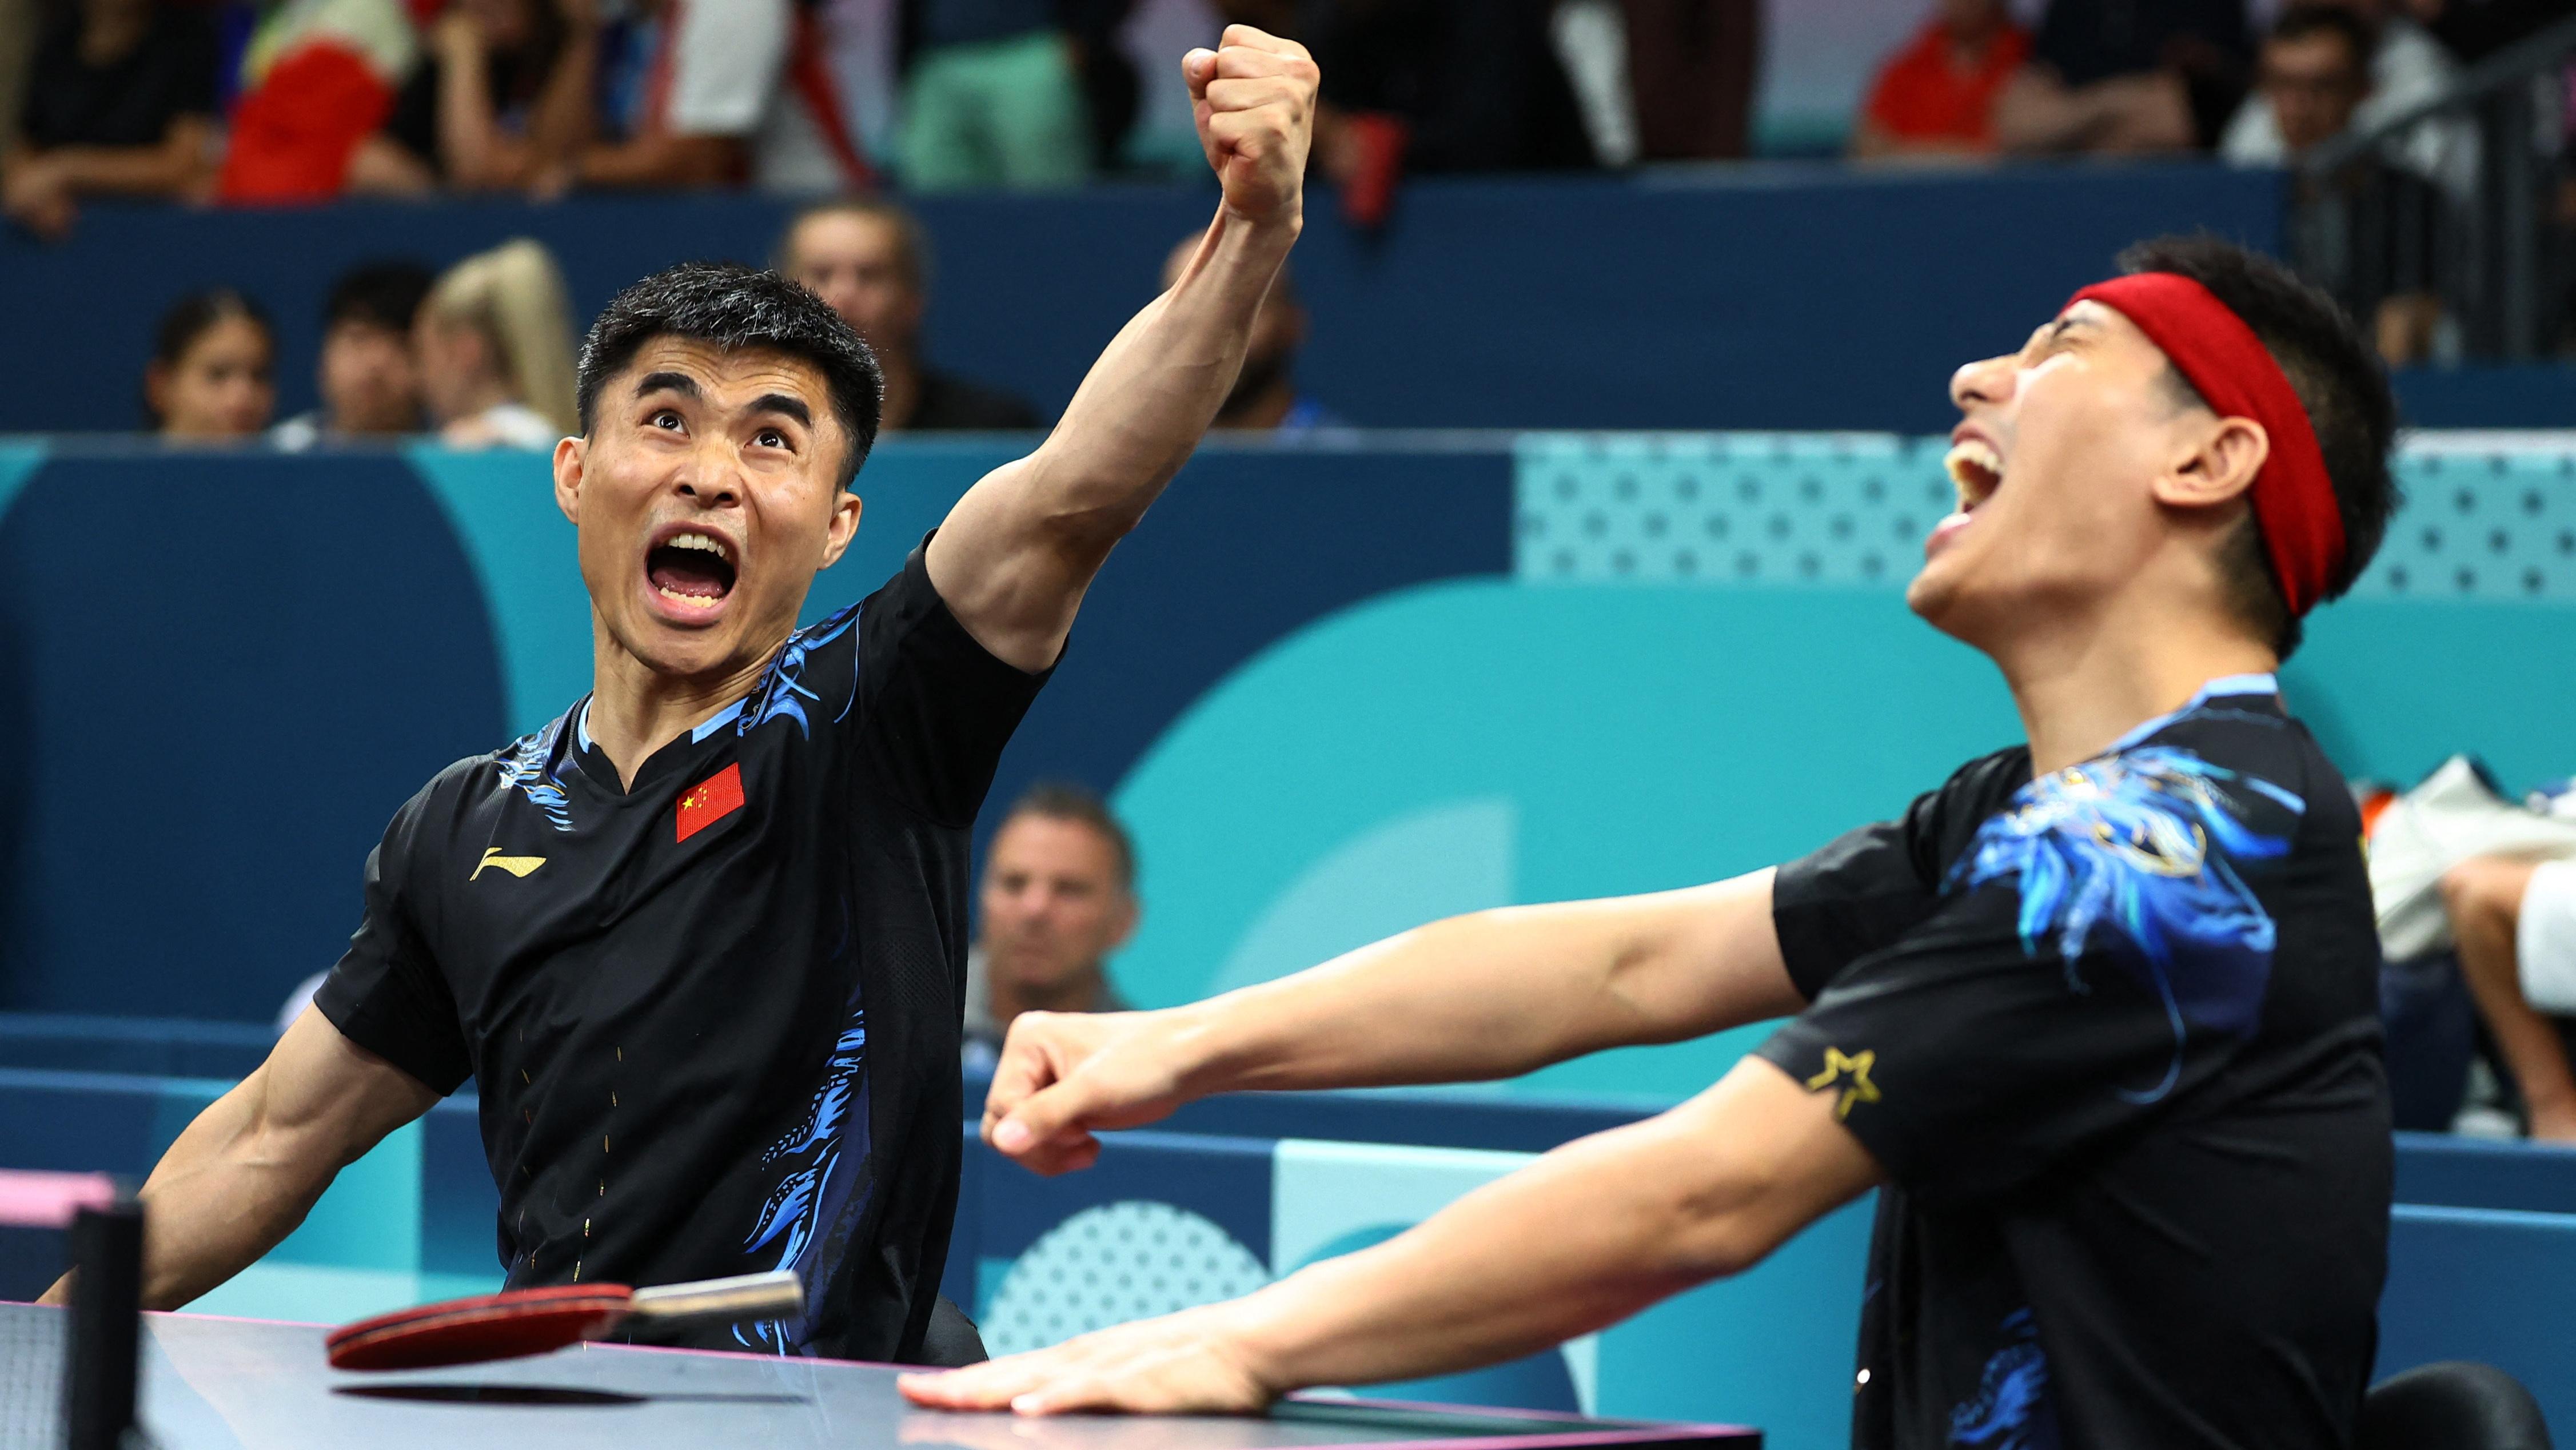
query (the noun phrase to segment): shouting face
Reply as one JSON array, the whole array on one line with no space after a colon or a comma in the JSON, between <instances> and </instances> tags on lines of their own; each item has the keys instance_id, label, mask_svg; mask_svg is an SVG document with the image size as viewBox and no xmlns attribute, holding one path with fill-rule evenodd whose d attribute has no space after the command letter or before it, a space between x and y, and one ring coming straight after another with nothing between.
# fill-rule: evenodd
<instances>
[{"instance_id":1,"label":"shouting face","mask_svg":"<svg viewBox=\"0 0 2576 1450\"><path fill-rule=\"evenodd\" d=\"M578 529L580 564L603 641L660 675L715 683L759 669L790 633L813 577L840 557L858 526L861 502L838 482L848 446L821 372L798 358L765 349L728 350L693 338L659 337L644 342L626 367L599 387L588 435L560 443L555 458L557 501Z\"/></svg>"}]
</instances>

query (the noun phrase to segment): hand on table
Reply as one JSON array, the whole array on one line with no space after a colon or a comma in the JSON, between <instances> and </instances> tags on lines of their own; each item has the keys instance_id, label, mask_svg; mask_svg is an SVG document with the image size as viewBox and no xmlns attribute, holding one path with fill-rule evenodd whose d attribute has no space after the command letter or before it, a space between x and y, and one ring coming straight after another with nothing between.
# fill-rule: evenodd
<instances>
[{"instance_id":1,"label":"hand on table","mask_svg":"<svg viewBox=\"0 0 2576 1450\"><path fill-rule=\"evenodd\" d=\"M1092 1014L1031 1012L1014 1019L989 1091L982 1122L983 1141L1029 1169L1049 1176L1089 1167L1100 1151L1094 1131L1137 1127L1165 1117L1184 1100L1179 1039L1183 1032L1168 1013L1140 1012Z\"/></svg>"},{"instance_id":2,"label":"hand on table","mask_svg":"<svg viewBox=\"0 0 2576 1450\"><path fill-rule=\"evenodd\" d=\"M1139 1413L1254 1413L1266 1407L1281 1391L1258 1370L1239 1330L1243 1300L1100 1330L1048 1349L1020 1354L949 1372L904 1376L897 1381L904 1398L923 1407L954 1410L1009 1410L1022 1415L1109 1411Z\"/></svg>"},{"instance_id":3,"label":"hand on table","mask_svg":"<svg viewBox=\"0 0 2576 1450\"><path fill-rule=\"evenodd\" d=\"M1253 222L1299 217L1303 178L1313 131L1320 74L1308 51L1296 42L1275 37L1255 27L1237 24L1226 27L1217 50L1193 49L1183 59L1184 76L1194 103L1194 120L1206 156L1221 181L1227 209Z\"/></svg>"}]
</instances>

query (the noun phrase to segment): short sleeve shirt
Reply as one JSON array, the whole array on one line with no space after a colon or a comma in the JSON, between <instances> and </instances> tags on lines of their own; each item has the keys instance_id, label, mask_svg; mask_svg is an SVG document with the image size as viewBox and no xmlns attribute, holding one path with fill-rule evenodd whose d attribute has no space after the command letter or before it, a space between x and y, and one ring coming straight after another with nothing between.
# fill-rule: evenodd
<instances>
[{"instance_id":1,"label":"short sleeve shirt","mask_svg":"<svg viewBox=\"0 0 2576 1450\"><path fill-rule=\"evenodd\" d=\"M2282 713L2269 675L2216 682L2180 713L2147 724L2101 756L2033 780L2026 748L1976 760L1894 822L1861 829L1777 873L1774 912L1784 956L1810 1006L1759 1051L1820 1094L1885 1171L1865 1291L1852 1443L1860 1447L2313 1446L2349 1444L2373 1355L2391 1193L2392 1149L2376 1000L2377 943L2350 791L2304 729Z\"/></svg>"},{"instance_id":2,"label":"short sleeve shirt","mask_svg":"<svg viewBox=\"0 0 2576 1450\"><path fill-rule=\"evenodd\" d=\"M187 115L213 116L218 65L216 37L207 17L192 9L159 5L145 38L127 55L103 65L93 65L80 54L77 18L56 26L45 36L30 72L22 128L29 143L40 148L75 146L137 147L161 145L175 120Z\"/></svg>"},{"instance_id":3,"label":"short sleeve shirt","mask_svg":"<svg viewBox=\"0 0 2576 1450\"><path fill-rule=\"evenodd\" d=\"M1914 41L1888 61L1874 81L1865 108L1869 119L1892 136L1910 140L1946 140L1985 148L1993 143L1992 113L1996 95L2027 58L2030 40L2027 30L2008 24L1988 41L1978 58L1964 70L1956 64L1948 29L1936 21L1918 34Z\"/></svg>"},{"instance_id":4,"label":"short sleeve shirt","mask_svg":"<svg viewBox=\"0 0 2576 1450\"><path fill-rule=\"evenodd\" d=\"M497 1251L511 1287L605 1281L643 1286L785 1267L806 1280L809 1312L795 1320L701 1332L688 1343L882 1359L917 1353L954 1213L959 1151L958 1049L967 929L969 831L1005 743L1043 681L989 655L944 606L917 549L898 577L865 601L790 637L753 693L641 763L629 788L586 735L586 702L511 747L450 766L400 810L366 868L364 920L315 1002L347 1037L443 1093L474 1083L490 1168L500 1189Z\"/></svg>"}]
</instances>

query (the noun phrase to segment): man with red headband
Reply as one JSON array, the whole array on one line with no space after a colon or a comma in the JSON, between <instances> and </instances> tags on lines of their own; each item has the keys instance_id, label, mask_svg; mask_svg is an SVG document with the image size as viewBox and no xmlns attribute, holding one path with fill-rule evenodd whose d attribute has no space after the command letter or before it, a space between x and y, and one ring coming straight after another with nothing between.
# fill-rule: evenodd
<instances>
[{"instance_id":1,"label":"man with red headband","mask_svg":"<svg viewBox=\"0 0 2576 1450\"><path fill-rule=\"evenodd\" d=\"M1720 884L1621 900L1508 909L1433 924L1296 976L1176 1011L1018 1020L986 1107L987 1140L1040 1172L1086 1165L1099 1129L1137 1125L1208 1092L1496 1078L1616 1044L1668 1041L1782 1015L1794 1018L1708 1092L1655 1119L1568 1145L1387 1243L1310 1267L1248 1298L1085 1336L1054 1349L906 1384L921 1403L1022 1409L1250 1409L1291 1388L1427 1376L1528 1354L1755 1263L1811 1221L1876 1186L1880 1191L1854 1385L1857 1447L2348 1446L2374 1352L2393 1169L2375 995L2376 937L2350 792L2273 684L2309 607L2346 589L2376 547L2395 499L2385 464L2394 408L2372 352L2332 303L2267 260L2210 239L2133 248L2123 277L2082 291L2019 350L1954 374L1956 511L1933 529L1909 606L1997 662L2022 714L2028 742L1969 763L1893 821L1860 828L1805 858Z\"/></svg>"}]
</instances>

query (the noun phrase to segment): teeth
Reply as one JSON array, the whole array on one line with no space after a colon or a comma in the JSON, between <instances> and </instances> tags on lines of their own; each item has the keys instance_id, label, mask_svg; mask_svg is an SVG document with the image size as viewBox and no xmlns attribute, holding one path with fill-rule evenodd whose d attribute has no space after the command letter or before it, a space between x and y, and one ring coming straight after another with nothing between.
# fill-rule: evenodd
<instances>
[{"instance_id":1,"label":"teeth","mask_svg":"<svg viewBox=\"0 0 2576 1450\"><path fill-rule=\"evenodd\" d=\"M711 607L720 601L718 597L685 593L665 586L656 585L657 590L665 597L677 602L695 607Z\"/></svg>"},{"instance_id":2,"label":"teeth","mask_svg":"<svg viewBox=\"0 0 2576 1450\"><path fill-rule=\"evenodd\" d=\"M2000 482L2002 462L1994 448L1980 439L1971 438L1955 444L1945 457L1945 467L1956 489L1961 512L1969 511L1991 494Z\"/></svg>"},{"instance_id":3,"label":"teeth","mask_svg":"<svg viewBox=\"0 0 2576 1450\"><path fill-rule=\"evenodd\" d=\"M716 555L720 558L729 558L729 552L721 542L707 535L693 532L676 536L666 541L666 547L702 550Z\"/></svg>"}]
</instances>

